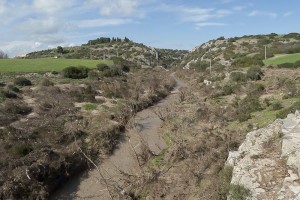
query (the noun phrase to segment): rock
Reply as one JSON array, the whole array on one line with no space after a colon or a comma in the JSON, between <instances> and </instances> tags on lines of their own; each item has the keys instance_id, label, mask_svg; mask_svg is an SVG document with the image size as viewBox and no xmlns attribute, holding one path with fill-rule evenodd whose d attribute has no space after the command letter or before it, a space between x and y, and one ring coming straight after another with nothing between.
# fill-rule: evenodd
<instances>
[{"instance_id":1,"label":"rock","mask_svg":"<svg viewBox=\"0 0 300 200\"><path fill-rule=\"evenodd\" d=\"M251 194L250 199L300 199L300 180L299 176L300 164L300 115L298 111L294 114L289 114L286 119L281 120L277 120L267 127L253 131L247 134L246 139L239 148L238 151L230 152L226 164L233 167L233 174L231 184L240 185L250 190ZM230 195L228 199L231 199Z\"/></svg>"}]
</instances>

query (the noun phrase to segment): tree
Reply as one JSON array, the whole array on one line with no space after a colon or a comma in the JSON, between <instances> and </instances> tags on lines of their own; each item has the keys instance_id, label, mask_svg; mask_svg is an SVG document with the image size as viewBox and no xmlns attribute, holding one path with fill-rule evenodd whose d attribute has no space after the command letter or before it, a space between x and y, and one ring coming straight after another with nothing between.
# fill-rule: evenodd
<instances>
[{"instance_id":1,"label":"tree","mask_svg":"<svg viewBox=\"0 0 300 200\"><path fill-rule=\"evenodd\" d=\"M57 53L62 54L63 54L64 50L63 47L59 46L57 48Z\"/></svg>"},{"instance_id":2,"label":"tree","mask_svg":"<svg viewBox=\"0 0 300 200\"><path fill-rule=\"evenodd\" d=\"M130 42L130 41L126 36L124 39L124 42Z\"/></svg>"},{"instance_id":3,"label":"tree","mask_svg":"<svg viewBox=\"0 0 300 200\"><path fill-rule=\"evenodd\" d=\"M0 59L7 59L8 57L8 55L1 50L0 51Z\"/></svg>"},{"instance_id":4,"label":"tree","mask_svg":"<svg viewBox=\"0 0 300 200\"><path fill-rule=\"evenodd\" d=\"M247 77L251 80L255 80L253 81L260 80L261 80L264 74L263 73L260 67L252 67L248 69L247 72Z\"/></svg>"}]
</instances>

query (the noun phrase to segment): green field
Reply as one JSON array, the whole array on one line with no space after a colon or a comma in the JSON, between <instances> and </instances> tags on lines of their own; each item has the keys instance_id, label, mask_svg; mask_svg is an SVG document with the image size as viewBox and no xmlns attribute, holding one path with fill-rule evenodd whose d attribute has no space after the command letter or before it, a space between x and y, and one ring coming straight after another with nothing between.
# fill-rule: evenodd
<instances>
[{"instance_id":1,"label":"green field","mask_svg":"<svg viewBox=\"0 0 300 200\"><path fill-rule=\"evenodd\" d=\"M272 65L276 65L284 63L295 63L295 62L300 60L300 53L295 53L297 54L291 54L281 55L271 58L268 59L264 61L265 64Z\"/></svg>"},{"instance_id":2,"label":"green field","mask_svg":"<svg viewBox=\"0 0 300 200\"><path fill-rule=\"evenodd\" d=\"M94 60L72 59L61 59L47 58L44 58L40 59L0 59L0 72L41 72L56 71L60 71L65 68L71 66L76 66L80 65L85 66L89 68L95 68L97 64L101 63L105 63L111 66L112 62L113 61L107 60Z\"/></svg>"}]
</instances>

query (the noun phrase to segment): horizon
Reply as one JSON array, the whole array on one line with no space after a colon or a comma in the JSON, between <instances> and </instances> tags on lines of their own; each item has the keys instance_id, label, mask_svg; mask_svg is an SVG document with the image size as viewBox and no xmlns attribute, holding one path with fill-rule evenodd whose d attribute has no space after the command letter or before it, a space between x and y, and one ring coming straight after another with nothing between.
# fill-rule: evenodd
<instances>
[{"instance_id":1,"label":"horizon","mask_svg":"<svg viewBox=\"0 0 300 200\"><path fill-rule=\"evenodd\" d=\"M300 31L297 21L300 15L297 11L300 2L292 0L288 3L276 1L271 3L266 1L253 0L246 2L239 0L213 0L208 2L192 0L187 2L182 0L171 1L167 0L87 0L83 2L78 0L67 0L63 2L56 0L49 1L45 0L0 0L0 16L2 20L0 24L2 28L0 32L1 39L0 48L11 57L21 54L64 46L62 47L77 46L85 43L89 40L101 37L127 37L132 41L156 48L191 50L205 42L223 36L227 38L247 35L268 34L272 33L283 34Z\"/></svg>"}]
</instances>

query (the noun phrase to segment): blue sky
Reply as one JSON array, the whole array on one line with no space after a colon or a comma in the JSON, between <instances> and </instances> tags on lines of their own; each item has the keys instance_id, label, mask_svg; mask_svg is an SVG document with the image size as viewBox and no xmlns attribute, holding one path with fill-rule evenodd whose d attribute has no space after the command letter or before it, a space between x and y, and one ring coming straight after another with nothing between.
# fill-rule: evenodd
<instances>
[{"instance_id":1,"label":"blue sky","mask_svg":"<svg viewBox=\"0 0 300 200\"><path fill-rule=\"evenodd\" d=\"M70 46L79 45L97 37L127 37L134 41L155 47L162 48L185 49L189 50L209 40L222 36L229 37L256 34L300 32L299 14L300 0L291 0L287 1L279 0L175 0L0 0L0 49L12 56L43 49L54 48L58 46Z\"/></svg>"}]
</instances>

